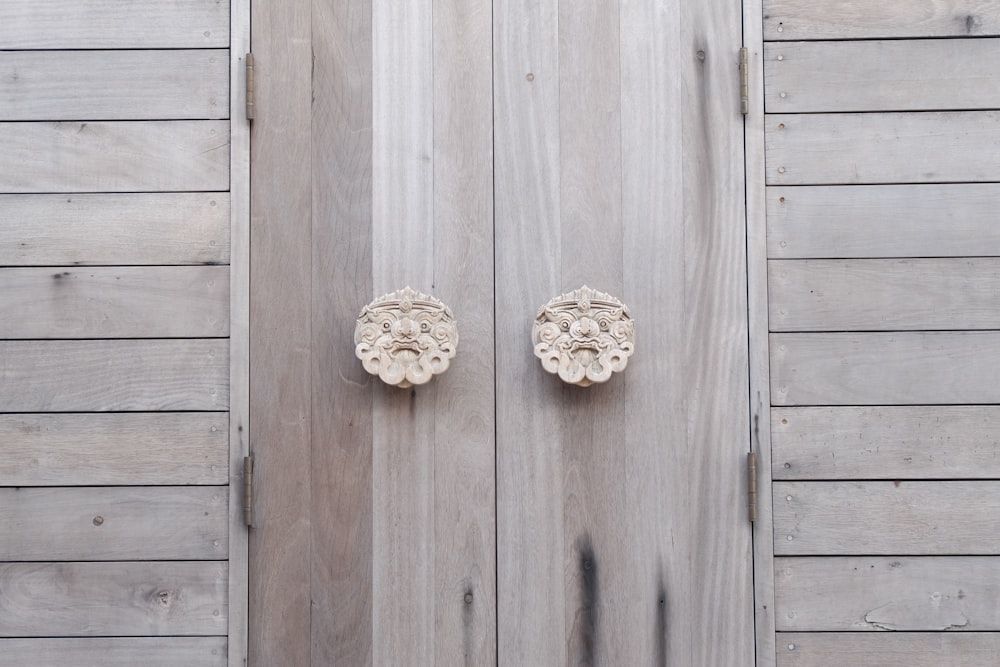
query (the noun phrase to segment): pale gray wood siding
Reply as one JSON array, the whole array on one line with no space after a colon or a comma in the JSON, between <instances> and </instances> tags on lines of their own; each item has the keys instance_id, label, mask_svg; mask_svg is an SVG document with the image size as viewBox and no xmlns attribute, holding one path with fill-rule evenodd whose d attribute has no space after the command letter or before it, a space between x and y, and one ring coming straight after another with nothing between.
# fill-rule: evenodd
<instances>
[{"instance_id":1,"label":"pale gray wood siding","mask_svg":"<svg viewBox=\"0 0 1000 667\"><path fill-rule=\"evenodd\" d=\"M1000 50L1000 6L993 2L951 0L941 3L769 0L763 2L768 302L771 416L771 452L776 660L778 667L996 664L1000 659L1000 569L997 414L1000 355L997 213L1000 200L1000 83L992 69Z\"/></svg>"},{"instance_id":2,"label":"pale gray wood siding","mask_svg":"<svg viewBox=\"0 0 1000 667\"><path fill-rule=\"evenodd\" d=\"M232 313L245 308L244 287L243 233L231 233L231 223L244 208L244 186L231 187L232 165L247 148L231 141L230 4L213 0L7 2L0 6L0 351L0 534L0 655L11 664L190 665L218 667L243 662L242 632L229 641L230 626L246 619L242 594L231 604L231 577L245 577L245 537L233 529L230 472L242 441L231 446L230 433L245 424L245 391L242 384L244 320Z\"/></svg>"}]
</instances>

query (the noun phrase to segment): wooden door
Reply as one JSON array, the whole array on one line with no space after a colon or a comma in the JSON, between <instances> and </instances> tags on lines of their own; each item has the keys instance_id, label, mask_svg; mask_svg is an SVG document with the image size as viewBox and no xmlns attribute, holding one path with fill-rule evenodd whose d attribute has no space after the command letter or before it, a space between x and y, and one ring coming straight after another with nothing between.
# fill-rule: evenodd
<instances>
[{"instance_id":1,"label":"wooden door","mask_svg":"<svg viewBox=\"0 0 1000 667\"><path fill-rule=\"evenodd\" d=\"M630 664L749 665L753 660L751 533L746 517L744 464L749 444L743 137L739 100L740 3L729 0L696 3L407 1L386 3L297 0L254 5L254 44L259 94L253 134L253 427L257 467L256 526L251 537L251 663L261 665L487 665ZM367 375L354 355L355 318L372 298L408 285L445 301L459 322L460 348L448 371L427 385L400 390ZM569 386L545 372L532 352L531 323L546 300L585 284L623 299L638 322L638 349L625 372L590 388Z\"/></svg>"},{"instance_id":2,"label":"wooden door","mask_svg":"<svg viewBox=\"0 0 1000 667\"><path fill-rule=\"evenodd\" d=\"M0 662L23 665L186 665L209 667L246 663L246 530L242 523L240 483L247 422L248 201L248 130L242 116L242 59L247 47L248 7L238 1L6 1L0 9L0 326Z\"/></svg>"},{"instance_id":3,"label":"wooden door","mask_svg":"<svg viewBox=\"0 0 1000 667\"><path fill-rule=\"evenodd\" d=\"M954 0L941 3L766 0L748 18L748 33L756 36L757 89L763 93L748 130L753 220L751 251L754 381L771 412L761 416L766 506L757 542L760 665L807 667L850 664L862 666L986 665L1000 663L1000 558L996 536L1000 527L996 425L1000 363L997 204L999 197L1000 92L991 65L1000 53L1000 11L994 3Z\"/></svg>"}]
</instances>

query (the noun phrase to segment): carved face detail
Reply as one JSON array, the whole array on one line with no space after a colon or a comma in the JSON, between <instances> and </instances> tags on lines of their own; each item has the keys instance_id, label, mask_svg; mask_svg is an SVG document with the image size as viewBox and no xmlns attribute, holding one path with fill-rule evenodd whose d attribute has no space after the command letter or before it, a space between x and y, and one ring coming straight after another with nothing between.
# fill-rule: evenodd
<instances>
[{"instance_id":1,"label":"carved face detail","mask_svg":"<svg viewBox=\"0 0 1000 667\"><path fill-rule=\"evenodd\" d=\"M610 295L584 287L555 298L543 307L536 318L533 330L534 353L541 361L546 371L558 374L563 381L582 386L607 381L612 373L624 370L634 349L634 323L626 306Z\"/></svg>"},{"instance_id":2,"label":"carved face detail","mask_svg":"<svg viewBox=\"0 0 1000 667\"><path fill-rule=\"evenodd\" d=\"M456 353L458 339L457 326L450 310L440 300L408 288L380 297L365 307L359 316L355 332L356 355L370 374L377 375L388 384L404 388L428 382L434 375L443 373Z\"/></svg>"}]
</instances>

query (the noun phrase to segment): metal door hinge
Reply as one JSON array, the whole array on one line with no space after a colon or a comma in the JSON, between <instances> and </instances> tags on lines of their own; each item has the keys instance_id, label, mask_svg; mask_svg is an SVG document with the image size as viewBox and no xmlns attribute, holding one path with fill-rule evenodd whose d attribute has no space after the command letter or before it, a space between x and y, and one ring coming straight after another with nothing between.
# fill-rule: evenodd
<instances>
[{"instance_id":1,"label":"metal door hinge","mask_svg":"<svg viewBox=\"0 0 1000 667\"><path fill-rule=\"evenodd\" d=\"M253 519L253 470L254 460L252 455L244 458L243 475L243 504L244 522L248 528L252 528L254 524Z\"/></svg>"},{"instance_id":2,"label":"metal door hinge","mask_svg":"<svg viewBox=\"0 0 1000 667\"><path fill-rule=\"evenodd\" d=\"M758 513L757 502L758 491L757 484L757 464L755 452L749 452L747 456L747 489L748 518L751 523L756 522Z\"/></svg>"},{"instance_id":3,"label":"metal door hinge","mask_svg":"<svg viewBox=\"0 0 1000 667\"><path fill-rule=\"evenodd\" d=\"M252 53L247 53L245 62L246 66L246 80L245 84L246 90L246 116L248 120L253 120L255 115L255 92L254 69L254 59Z\"/></svg>"},{"instance_id":4,"label":"metal door hinge","mask_svg":"<svg viewBox=\"0 0 1000 667\"><path fill-rule=\"evenodd\" d=\"M748 49L744 47L740 49L739 63L740 81L740 101L741 113L746 116L749 112L749 82Z\"/></svg>"}]
</instances>

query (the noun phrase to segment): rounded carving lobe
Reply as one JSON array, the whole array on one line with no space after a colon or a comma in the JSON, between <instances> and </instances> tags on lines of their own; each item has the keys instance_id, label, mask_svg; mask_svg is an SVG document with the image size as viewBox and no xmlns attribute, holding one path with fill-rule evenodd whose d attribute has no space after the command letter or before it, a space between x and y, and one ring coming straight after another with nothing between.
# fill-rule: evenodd
<instances>
[{"instance_id":1,"label":"rounded carving lobe","mask_svg":"<svg viewBox=\"0 0 1000 667\"><path fill-rule=\"evenodd\" d=\"M356 356L361 360L366 371L377 376L385 383L403 388L426 383L434 376L446 371L457 350L458 336L457 325L449 308L436 298L406 287L401 290L381 296L365 306L358 318L355 331Z\"/></svg>"},{"instance_id":2,"label":"rounded carving lobe","mask_svg":"<svg viewBox=\"0 0 1000 667\"><path fill-rule=\"evenodd\" d=\"M634 350L635 326L627 307L614 297L585 286L555 298L542 307L535 320L533 330L534 353L541 361L543 368L568 383L584 386L607 381L613 373L623 371Z\"/></svg>"}]
</instances>

